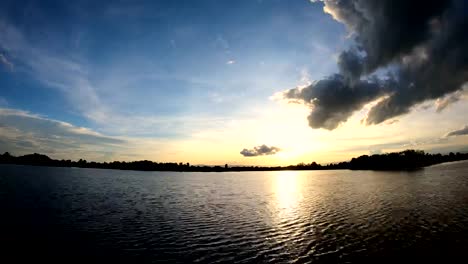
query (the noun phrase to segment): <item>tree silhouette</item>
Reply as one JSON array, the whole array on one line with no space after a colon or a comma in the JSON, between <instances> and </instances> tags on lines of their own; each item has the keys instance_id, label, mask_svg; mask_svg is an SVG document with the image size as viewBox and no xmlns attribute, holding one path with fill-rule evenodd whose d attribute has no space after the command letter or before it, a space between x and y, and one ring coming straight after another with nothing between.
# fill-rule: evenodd
<instances>
[{"instance_id":1,"label":"tree silhouette","mask_svg":"<svg viewBox=\"0 0 468 264\"><path fill-rule=\"evenodd\" d=\"M12 164L42 166L65 167L95 168L108 169L154 171L198 171L207 172L211 171L215 172L228 171L264 171L287 170L316 170L339 169L366 170L412 170L439 163L451 161L465 160L468 159L468 153L454 153L452 152L447 155L437 154L429 154L419 150L404 150L406 151L372 155L363 155L356 158L352 158L349 162L342 162L325 165L321 165L315 162L309 164L303 163L283 167L279 166L268 167L250 166L237 166L229 167L227 163L223 166L194 166L189 163L161 163L144 160L140 161L124 162L117 161L109 162L89 162L84 159L79 159L78 161L64 160L54 160L45 155L35 153L16 157L7 152L0 156L0 164Z\"/></svg>"}]
</instances>

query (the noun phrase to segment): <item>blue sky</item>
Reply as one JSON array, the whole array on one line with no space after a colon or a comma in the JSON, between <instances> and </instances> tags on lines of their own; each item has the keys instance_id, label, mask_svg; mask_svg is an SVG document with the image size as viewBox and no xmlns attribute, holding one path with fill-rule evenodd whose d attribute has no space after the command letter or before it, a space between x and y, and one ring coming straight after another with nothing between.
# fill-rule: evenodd
<instances>
[{"instance_id":1,"label":"blue sky","mask_svg":"<svg viewBox=\"0 0 468 264\"><path fill-rule=\"evenodd\" d=\"M285 5L285 1L164 1L121 2L100 4L80 2L71 5L62 3L8 1L2 5L4 30L14 30L21 38L18 51L3 49L5 55L15 66L13 71L2 71L2 96L11 106L82 125L94 126L83 114L82 104L90 104L89 98L74 97L74 91L62 91L76 89L65 74L80 75L69 78L85 78L100 103L121 115L181 116L188 115L214 115L226 117L237 112L244 112L245 106L256 102L259 97L266 98L278 89L295 85L303 68L307 68L314 57L314 52L323 56L321 64L330 60L323 51L334 52L342 42L343 26L333 22L318 8L303 0ZM325 67L315 74L319 76L335 67L330 61L329 68ZM47 82L55 82L55 78L66 87L58 88ZM44 72L33 67L51 67ZM59 63L69 64L70 69L64 69ZM6 39L7 44L16 40ZM49 65L29 65L33 63Z\"/></svg>"},{"instance_id":2,"label":"blue sky","mask_svg":"<svg viewBox=\"0 0 468 264\"><path fill-rule=\"evenodd\" d=\"M282 162L238 158L240 149L268 143L276 146L277 142L256 142L261 140L249 138L246 123L257 120L275 120L275 113L300 110L284 110L272 97L278 92L304 84L331 74L337 70L336 55L351 43L345 26L323 11L323 4L304 0L212 1L7 1L0 2L0 107L5 115L17 117L2 120L3 126L34 135L27 139L36 143L45 138L58 134L57 127L72 126L73 142L63 147L53 147L47 141L34 145L38 150L59 158L73 154L99 160L144 158L156 160L190 159L196 151L180 151L184 144L204 145L198 135L235 129L244 132L246 137L224 138L234 144L224 147L233 153L221 158L238 163L257 163ZM33 148L24 148L24 139L11 139L11 132L3 131L4 149L16 153L30 152ZM18 125L25 121L30 118L55 124L41 131L38 125ZM148 153L139 148L148 144L162 152ZM94 142L82 142L82 133L96 137ZM197 160L201 163L220 162L216 157ZM215 149L214 136L203 139ZM306 129L314 136L313 130L308 127L304 116L300 116ZM450 130L464 124L460 122L443 129ZM102 138L110 138L105 144L101 144ZM127 142L123 147L119 142Z\"/></svg>"},{"instance_id":3,"label":"blue sky","mask_svg":"<svg viewBox=\"0 0 468 264\"><path fill-rule=\"evenodd\" d=\"M85 78L102 104L121 114L128 115L174 116L189 115L194 113L227 116L241 110L261 97L265 98L277 89L295 85L302 68L313 67L314 52L324 57L320 64L326 64L328 60L322 49L334 52L329 43L340 43L342 26L331 21L323 12L306 1L298 1L285 5L285 1L177 1L104 2L99 4L93 2L57 3L44 1L36 2L7 1L2 3L2 22L4 30L17 31L9 35L19 34L22 40L4 39L7 45L19 45L15 41L21 42L16 50L3 47L3 53L15 66L13 71L2 71L2 96L10 106L15 107L82 125L94 126L81 112L80 100L90 101L85 98L65 98L81 92L69 90L76 89L64 75L69 71L56 64L67 63L76 68L68 70L78 78ZM66 85L66 94L47 82L52 82L51 77ZM43 72L33 67L52 67L51 71ZM47 63L55 65L29 65L32 63ZM319 70L328 71L320 65ZM44 60L34 62L27 60Z\"/></svg>"}]
</instances>

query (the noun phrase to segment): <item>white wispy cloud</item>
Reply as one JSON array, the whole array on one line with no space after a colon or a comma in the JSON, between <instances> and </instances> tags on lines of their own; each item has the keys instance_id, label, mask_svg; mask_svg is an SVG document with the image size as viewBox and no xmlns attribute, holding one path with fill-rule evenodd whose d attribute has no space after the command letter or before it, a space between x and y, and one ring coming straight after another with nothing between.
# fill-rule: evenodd
<instances>
[{"instance_id":1,"label":"white wispy cloud","mask_svg":"<svg viewBox=\"0 0 468 264\"><path fill-rule=\"evenodd\" d=\"M70 54L61 54L53 53L43 48L37 47L14 25L0 20L0 48L15 56L21 64L21 70L25 72L44 85L53 89L65 95L72 111L76 111L94 124L95 129L114 135L131 136L152 136L171 137L184 135L188 136L202 129L219 124L228 119L192 114L185 114L177 117L135 113L131 114L125 112L114 102L125 101L126 92L122 93L122 86L129 86L141 79L153 78L157 79L169 77L153 68L151 73L134 71L127 68L123 69L107 69L105 75L96 77L90 66L77 56ZM223 47L227 47L228 44L220 39ZM177 75L169 78L179 78Z\"/></svg>"},{"instance_id":2,"label":"white wispy cloud","mask_svg":"<svg viewBox=\"0 0 468 264\"><path fill-rule=\"evenodd\" d=\"M0 64L2 64L9 70L13 70L14 66L14 64L8 60L4 54L0 53Z\"/></svg>"},{"instance_id":3,"label":"white wispy cloud","mask_svg":"<svg viewBox=\"0 0 468 264\"><path fill-rule=\"evenodd\" d=\"M86 115L96 111L103 111L103 106L95 89L89 80L86 68L79 61L62 56L52 54L46 50L34 46L20 30L13 25L4 21L0 21L0 48L13 55L22 65L22 69L40 82L48 86L56 89L65 94L75 107Z\"/></svg>"},{"instance_id":4,"label":"white wispy cloud","mask_svg":"<svg viewBox=\"0 0 468 264\"><path fill-rule=\"evenodd\" d=\"M110 154L120 150L128 144L128 140L123 138L113 137L101 134L88 128L80 127L61 121L52 119L22 110L5 108L0 108L0 148L18 154L22 154L36 152L51 154L56 154L61 157L77 157L92 151L96 153L92 157L100 159L99 154L105 153Z\"/></svg>"},{"instance_id":5,"label":"white wispy cloud","mask_svg":"<svg viewBox=\"0 0 468 264\"><path fill-rule=\"evenodd\" d=\"M127 160L141 160L146 159L165 162L200 162L204 159L198 156L208 148L213 151L219 147L218 143L209 144L203 141L195 140L166 140L162 138L118 136L112 136L87 128L74 125L70 123L57 120L23 110L7 108L0 108L0 150L10 152L15 155L22 155L32 153L42 153L58 159L70 159L77 160L81 158L98 161Z\"/></svg>"},{"instance_id":6,"label":"white wispy cloud","mask_svg":"<svg viewBox=\"0 0 468 264\"><path fill-rule=\"evenodd\" d=\"M230 47L229 43L222 35L218 35L215 41L215 46L222 49L227 53L231 52L230 51Z\"/></svg>"},{"instance_id":7,"label":"white wispy cloud","mask_svg":"<svg viewBox=\"0 0 468 264\"><path fill-rule=\"evenodd\" d=\"M0 122L3 127L14 127L17 129L27 131L33 131L42 135L69 136L71 135L79 137L83 140L89 140L90 143L96 143L95 140L105 144L123 143L124 140L113 137L106 136L98 132L92 130L88 128L75 126L69 123L52 119L26 111L16 109L4 108L0 108Z\"/></svg>"}]
</instances>

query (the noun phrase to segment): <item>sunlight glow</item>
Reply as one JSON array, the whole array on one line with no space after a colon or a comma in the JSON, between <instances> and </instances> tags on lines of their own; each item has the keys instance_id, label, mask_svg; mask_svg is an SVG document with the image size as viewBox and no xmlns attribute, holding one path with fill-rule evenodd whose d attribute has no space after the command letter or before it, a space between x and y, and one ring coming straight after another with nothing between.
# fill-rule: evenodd
<instances>
[{"instance_id":1,"label":"sunlight glow","mask_svg":"<svg viewBox=\"0 0 468 264\"><path fill-rule=\"evenodd\" d=\"M278 171L274 178L273 185L273 190L275 194L277 201L277 205L278 217L281 219L288 218L292 217L297 214L296 210L297 211L299 203L302 199L302 195L301 184L302 179L297 171Z\"/></svg>"}]
</instances>

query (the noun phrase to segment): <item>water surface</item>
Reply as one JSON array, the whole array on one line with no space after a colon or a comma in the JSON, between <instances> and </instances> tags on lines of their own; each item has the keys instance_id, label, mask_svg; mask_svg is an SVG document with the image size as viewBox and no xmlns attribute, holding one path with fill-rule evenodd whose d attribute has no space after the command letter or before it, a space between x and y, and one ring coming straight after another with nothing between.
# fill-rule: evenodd
<instances>
[{"instance_id":1,"label":"water surface","mask_svg":"<svg viewBox=\"0 0 468 264\"><path fill-rule=\"evenodd\" d=\"M2 251L19 261L30 257L51 262L154 263L269 263L350 262L373 258L390 261L411 257L430 259L437 257L445 258L468 255L468 161L437 165L414 172L332 171L226 172L220 173L207 173L145 172L68 168L57 168L5 165L0 165L0 227Z\"/></svg>"}]
</instances>

